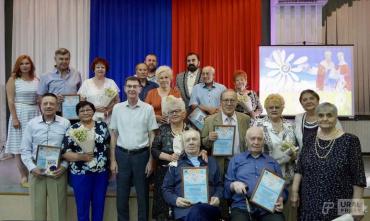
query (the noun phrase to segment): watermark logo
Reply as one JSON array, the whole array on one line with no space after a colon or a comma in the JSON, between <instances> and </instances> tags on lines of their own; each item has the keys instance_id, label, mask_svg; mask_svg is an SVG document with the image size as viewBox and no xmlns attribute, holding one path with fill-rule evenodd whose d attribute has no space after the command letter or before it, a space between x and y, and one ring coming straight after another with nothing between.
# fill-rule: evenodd
<instances>
[{"instance_id":1,"label":"watermark logo","mask_svg":"<svg viewBox=\"0 0 370 221\"><path fill-rule=\"evenodd\" d=\"M333 203L335 202L324 202L322 209L322 214L327 215L329 213L330 209L333 209L335 204Z\"/></svg>"},{"instance_id":2,"label":"watermark logo","mask_svg":"<svg viewBox=\"0 0 370 221\"><path fill-rule=\"evenodd\" d=\"M367 212L367 207L365 204L363 199L338 199L338 215L351 214L356 216L357 214L358 216L362 215Z\"/></svg>"}]
</instances>

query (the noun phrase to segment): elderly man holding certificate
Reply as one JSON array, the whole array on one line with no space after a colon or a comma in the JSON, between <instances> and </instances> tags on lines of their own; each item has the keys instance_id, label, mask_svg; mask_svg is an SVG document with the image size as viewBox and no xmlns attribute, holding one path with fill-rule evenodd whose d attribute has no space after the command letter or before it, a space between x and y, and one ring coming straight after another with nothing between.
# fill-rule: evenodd
<instances>
[{"instance_id":1,"label":"elderly man holding certificate","mask_svg":"<svg viewBox=\"0 0 370 221\"><path fill-rule=\"evenodd\" d=\"M241 152L245 152L245 139L244 141L245 134L249 126L250 117L245 114L237 112L235 110L237 103L237 93L233 90L229 89L221 93L221 111L206 118L204 127L201 134L203 146L212 151L212 155L215 156L221 169L221 174L223 175L227 167L228 159L226 156L230 157Z\"/></svg>"},{"instance_id":2,"label":"elderly man holding certificate","mask_svg":"<svg viewBox=\"0 0 370 221\"><path fill-rule=\"evenodd\" d=\"M66 161L59 163L61 147L64 135L71 123L66 119L56 115L58 105L57 96L51 93L47 93L42 96L41 105L42 116L38 116L29 121L26 127L24 135L21 144L21 157L23 162L31 173L30 182L31 209L33 220L47 220L47 207L49 207L51 214L50 219L56 221L63 221L67 220L66 216L67 184L67 177L65 172L68 166ZM60 150L56 155L55 150Z\"/></svg>"},{"instance_id":3,"label":"elderly man holding certificate","mask_svg":"<svg viewBox=\"0 0 370 221\"><path fill-rule=\"evenodd\" d=\"M219 168L216 161L213 157L208 157L208 162L204 161L200 155L200 135L198 131L193 130L183 131L182 138L185 153L179 158L177 167L170 167L167 172L162 187L163 196L165 200L170 206L174 207L174 217L176 220L189 221L214 221L220 219L220 212L218 208L223 189L222 186L222 181Z\"/></svg>"},{"instance_id":4,"label":"elderly man holding certificate","mask_svg":"<svg viewBox=\"0 0 370 221\"><path fill-rule=\"evenodd\" d=\"M283 205L283 200L287 200L288 192L284 185L284 179L282 179L282 173L279 164L271 157L263 153L262 149L264 144L263 132L262 128L252 127L246 132L246 138L248 150L232 158L229 164L224 184L225 189L224 194L225 198L231 199L231 221L248 221L252 220L259 221L285 221L283 213L282 215ZM249 204L250 200L253 204Z\"/></svg>"}]
</instances>

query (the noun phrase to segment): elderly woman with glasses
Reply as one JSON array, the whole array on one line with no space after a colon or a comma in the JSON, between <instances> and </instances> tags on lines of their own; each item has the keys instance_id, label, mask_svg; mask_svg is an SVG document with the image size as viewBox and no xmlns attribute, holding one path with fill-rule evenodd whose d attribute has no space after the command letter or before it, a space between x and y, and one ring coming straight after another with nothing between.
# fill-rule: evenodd
<instances>
[{"instance_id":1,"label":"elderly woman with glasses","mask_svg":"<svg viewBox=\"0 0 370 221\"><path fill-rule=\"evenodd\" d=\"M253 124L255 126L262 127L264 131L264 135L265 147L268 148L264 150L271 156L281 165L282 173L287 182L290 183L292 180L294 173L294 166L296 158L296 154L297 150L296 145L296 140L294 132L294 127L290 122L283 118L282 114L284 109L285 102L283 97L278 94L270 94L265 100L264 104L267 114L264 118L257 119Z\"/></svg>"},{"instance_id":2,"label":"elderly woman with glasses","mask_svg":"<svg viewBox=\"0 0 370 221\"><path fill-rule=\"evenodd\" d=\"M293 206L299 206L299 215L298 220L302 221L321 220L332 220L339 216L340 206L344 209L352 210L355 221L362 219L363 205L361 201L366 184L366 180L361 152L361 147L359 139L357 136L344 132L336 127L337 120L337 108L332 103L322 103L317 106L315 112L316 113L319 127L317 134L313 134L305 140L303 147L298 160L292 188L291 199ZM347 207L346 202L355 202L353 207ZM341 204L340 200L345 200ZM328 210L324 210L326 205Z\"/></svg>"},{"instance_id":3,"label":"elderly woman with glasses","mask_svg":"<svg viewBox=\"0 0 370 221\"><path fill-rule=\"evenodd\" d=\"M153 197L155 200L153 203L152 217L158 221L167 219L169 214L169 208L162 195L161 188L164 178L169 166L177 166L177 161L183 150L183 148L181 136L184 131L191 127L184 122L186 115L186 110L184 101L171 95L166 100L167 111L169 119L169 123L160 126L153 142L151 151L153 158L157 160L157 167L154 178L154 193ZM207 155L206 151L201 151L202 157L207 160Z\"/></svg>"},{"instance_id":4,"label":"elderly woman with glasses","mask_svg":"<svg viewBox=\"0 0 370 221\"><path fill-rule=\"evenodd\" d=\"M87 101L82 101L76 105L76 112L81 120L71 126L64 137L62 155L64 159L70 162L69 167L69 181L74 191L77 209L78 221L90 220L90 203L92 208L92 220L96 221L103 220L105 200L105 196L108 184L109 173L108 172L108 147L110 140L108 128L105 122L92 120L96 109L93 104Z\"/></svg>"},{"instance_id":5,"label":"elderly woman with glasses","mask_svg":"<svg viewBox=\"0 0 370 221\"><path fill-rule=\"evenodd\" d=\"M293 180L295 163L297 155L299 149L295 137L293 124L283 118L282 114L284 109L285 102L283 97L278 94L271 94L267 96L264 102L264 106L268 115L263 118L258 119L254 122L254 126L262 127L264 132L264 136L265 150L268 154L278 162L281 168L283 177L286 181L289 189ZM283 212L285 216L286 220L290 220L295 216L295 212L291 210L289 205L286 205Z\"/></svg>"}]
</instances>

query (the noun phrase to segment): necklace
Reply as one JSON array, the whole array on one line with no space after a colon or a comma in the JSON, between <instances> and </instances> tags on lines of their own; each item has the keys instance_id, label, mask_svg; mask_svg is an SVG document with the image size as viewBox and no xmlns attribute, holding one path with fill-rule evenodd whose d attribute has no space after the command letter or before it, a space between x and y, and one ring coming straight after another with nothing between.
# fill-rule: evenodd
<instances>
[{"instance_id":1,"label":"necklace","mask_svg":"<svg viewBox=\"0 0 370 221\"><path fill-rule=\"evenodd\" d=\"M329 154L333 148L334 144L335 144L336 138L330 141L328 145L323 147L320 144L319 139L320 138L316 137L315 142L315 152L318 158L322 159L326 159ZM322 155L319 154L318 149L319 148L323 150L327 149L328 147L328 150L326 154Z\"/></svg>"}]
</instances>

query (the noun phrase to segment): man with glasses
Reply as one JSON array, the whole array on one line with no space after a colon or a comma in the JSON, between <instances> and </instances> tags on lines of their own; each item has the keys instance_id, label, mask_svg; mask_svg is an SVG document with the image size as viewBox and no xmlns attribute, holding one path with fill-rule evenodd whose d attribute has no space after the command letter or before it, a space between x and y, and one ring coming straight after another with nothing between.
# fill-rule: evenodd
<instances>
[{"instance_id":1,"label":"man with glasses","mask_svg":"<svg viewBox=\"0 0 370 221\"><path fill-rule=\"evenodd\" d=\"M222 92L226 90L226 88L224 85L214 82L215 69L211 66L207 66L202 69L201 77L203 82L198 84L193 87L189 105L191 105L192 109L199 108L203 111L208 114L213 114L218 112L220 104L220 96Z\"/></svg>"},{"instance_id":2,"label":"man with glasses","mask_svg":"<svg viewBox=\"0 0 370 221\"><path fill-rule=\"evenodd\" d=\"M235 155L245 151L246 150L245 141L245 135L250 123L250 117L244 113L236 112L235 110L237 103L237 93L233 90L229 89L221 93L220 97L221 105L221 111L206 118L205 121L204 127L201 134L202 144L208 151L212 150L214 141L217 140L218 136L217 132L214 131L216 125L231 125L236 127L235 130L234 142L233 151L233 155ZM217 156L216 159L220 168L221 177L223 178L225 173L226 173L228 164L231 157ZM225 200L221 200L221 205L220 205L223 218L228 218L228 206Z\"/></svg>"},{"instance_id":3,"label":"man with glasses","mask_svg":"<svg viewBox=\"0 0 370 221\"><path fill-rule=\"evenodd\" d=\"M131 76L126 79L124 90L127 95L127 101L115 105L113 109L111 121L109 128L111 132L111 150L110 157L111 163L110 167L112 174L116 174L117 180L117 209L118 221L129 221L129 204L130 188L131 180L134 185L137 195L138 215L138 221L147 221L149 213L149 193L148 178L151 174L153 170L152 165L152 157L150 153L152 142L154 138L154 130L158 128L154 112L152 106L144 102L139 99L139 94L141 90L140 82L137 77Z\"/></svg>"},{"instance_id":4,"label":"man with glasses","mask_svg":"<svg viewBox=\"0 0 370 221\"><path fill-rule=\"evenodd\" d=\"M221 93L221 111L206 118L204 127L201 134L203 146L210 151L213 146L213 142L218 139L218 134L214 131L215 125L232 125L236 127L235 131L234 142L233 155L238 154L245 151L246 148L245 143L245 136L246 132L249 127L250 117L245 114L235 111L237 103L237 93L233 90L229 89ZM216 157L221 169L222 176L226 170L228 158L224 157Z\"/></svg>"}]
</instances>

